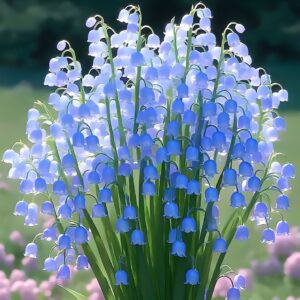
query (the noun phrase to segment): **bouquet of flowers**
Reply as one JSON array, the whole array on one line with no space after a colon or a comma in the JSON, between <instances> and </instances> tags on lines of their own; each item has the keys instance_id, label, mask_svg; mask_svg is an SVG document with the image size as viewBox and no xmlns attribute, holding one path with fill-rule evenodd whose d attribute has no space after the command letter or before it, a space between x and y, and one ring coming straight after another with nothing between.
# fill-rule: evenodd
<instances>
[{"instance_id":1,"label":"bouquet of flowers","mask_svg":"<svg viewBox=\"0 0 300 300\"><path fill-rule=\"evenodd\" d=\"M93 59L92 67L85 75L70 43L64 40L57 44L60 55L51 59L45 85L57 88L50 95L47 103L38 101L33 109L29 109L26 131L30 145L19 142L4 153L4 161L11 164L9 177L20 180L19 189L24 198L16 203L15 214L24 217L26 226L37 226L39 213L54 216L55 221L25 247L25 256L36 257L38 253L37 238L55 243L44 263L44 269L49 272L56 271L59 280L69 280L71 256L77 255L76 268L81 269L90 267L99 283L106 299L211 299L216 282L221 277L227 277L231 283L227 293L227 300L240 299L240 291L246 285L243 275L227 276L234 271L222 263L233 239L247 240L249 233L247 223L250 218L263 227L262 242L273 243L276 235L288 235L289 227L282 214L289 208L289 199L286 193L290 188L290 180L295 174L293 165L289 163L281 164L272 144L279 139L279 133L285 130L285 120L276 112L280 102L287 101L288 93L279 84L273 83L264 69L251 66L252 60L246 45L239 39L244 30L243 24L231 23L224 29L220 46L211 30L211 11L200 2L177 24L174 19L166 25L163 39L154 33L151 27L143 25L140 8L131 5L120 11L118 20L125 24L125 29L119 32L107 25L101 16L90 17L86 22L88 29L89 54ZM218 208L221 202L231 207L230 217Z\"/></svg>"}]
</instances>

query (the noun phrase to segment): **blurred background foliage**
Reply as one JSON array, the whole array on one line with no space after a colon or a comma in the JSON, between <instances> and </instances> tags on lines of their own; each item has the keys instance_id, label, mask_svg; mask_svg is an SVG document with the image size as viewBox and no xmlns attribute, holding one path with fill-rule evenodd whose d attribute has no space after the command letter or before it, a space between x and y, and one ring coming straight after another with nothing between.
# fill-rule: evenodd
<instances>
[{"instance_id":1,"label":"blurred background foliage","mask_svg":"<svg viewBox=\"0 0 300 300\"><path fill-rule=\"evenodd\" d=\"M14 84L25 79L31 84L38 86L42 85L42 75L46 73L49 58L57 55L56 42L62 39L68 39L72 44L80 60L85 64L87 59L87 45L86 41L87 29L83 26L88 16L98 13L105 17L106 21L117 29L121 29L123 25L115 21L119 10L129 4L138 4L142 7L144 24L149 24L158 32L162 33L167 22L175 15L178 21L182 15L189 12L190 6L198 1L190 0L171 0L167 1L155 0L84 0L21 0L0 0L0 85L9 85ZM249 1L233 0L228 1L212 0L205 0L205 4L212 9L214 17L212 29L219 38L225 26L231 21L242 22L248 28L242 38L249 48L256 66L261 65L273 74L273 80L282 82L288 90L298 76L299 65L294 62L300 58L300 0L253 0ZM300 102L293 100L283 108L300 108Z\"/></svg>"}]
</instances>

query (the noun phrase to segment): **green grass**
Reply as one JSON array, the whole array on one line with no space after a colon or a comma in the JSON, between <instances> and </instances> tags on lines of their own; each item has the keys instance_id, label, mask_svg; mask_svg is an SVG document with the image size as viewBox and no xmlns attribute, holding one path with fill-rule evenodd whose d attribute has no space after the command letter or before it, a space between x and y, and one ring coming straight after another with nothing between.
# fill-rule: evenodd
<instances>
[{"instance_id":1,"label":"green grass","mask_svg":"<svg viewBox=\"0 0 300 300\"><path fill-rule=\"evenodd\" d=\"M1 157L4 150L11 147L15 142L21 139L25 139L26 113L28 109L32 107L35 100L47 100L47 92L44 90L33 89L28 85L20 85L13 88L0 88L0 95L1 106L0 115L0 135L1 139L0 148ZM1 224L5 224L0 231L0 241L7 245L8 251L13 251L14 247L9 243L8 236L11 231L15 229L19 229L28 241L33 238L36 232L37 228L24 228L21 219L17 218L12 215L15 202L21 198L17 191L17 186L15 182L5 179L12 186L12 191L0 193L1 208L0 211ZM260 231L252 226L252 234L248 243L240 243L234 242L228 254L226 263L230 265L235 269L249 267L251 259L263 259L266 255L264 247L259 241L260 235ZM300 112L293 111L283 113L287 121L287 131L281 135L281 141L277 143L276 148L279 152L284 152L287 156L289 161L296 165L296 169L300 170ZM287 296L291 294L295 296L300 296L300 288L296 288L288 282L283 282L282 278L277 278L270 281L261 281L255 284L255 289L251 292L245 294L243 299L264 300L270 299L274 296ZM291 198L291 210L285 215L292 225L300 225L299 220L300 202L298 198L300 194L300 186L297 179L293 182L293 190L290 194ZM80 279L76 281L76 288L83 290L86 275L81 275ZM42 247L42 255L48 256L49 247L47 243L41 243ZM5 178L8 168L5 164L0 164L0 172ZM222 210L229 211L230 209L225 203L226 199L223 199ZM41 271L34 275L45 279L46 274ZM65 295L62 299L69 299ZM21 250L17 253L21 256Z\"/></svg>"}]
</instances>

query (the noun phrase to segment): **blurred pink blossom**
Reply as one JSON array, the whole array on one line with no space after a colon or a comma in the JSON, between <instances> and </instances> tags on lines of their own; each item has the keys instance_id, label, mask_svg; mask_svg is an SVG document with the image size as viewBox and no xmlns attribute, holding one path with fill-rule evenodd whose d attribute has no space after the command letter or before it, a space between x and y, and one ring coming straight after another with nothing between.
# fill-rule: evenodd
<instances>
[{"instance_id":1,"label":"blurred pink blossom","mask_svg":"<svg viewBox=\"0 0 300 300\"><path fill-rule=\"evenodd\" d=\"M11 232L9 237L10 241L12 241L14 244L22 246L23 244L24 246L24 241L22 237L22 235L19 231L15 230Z\"/></svg>"},{"instance_id":2,"label":"blurred pink blossom","mask_svg":"<svg viewBox=\"0 0 300 300\"><path fill-rule=\"evenodd\" d=\"M295 279L300 279L300 252L295 252L289 256L286 260L284 264L284 274L289 277Z\"/></svg>"},{"instance_id":3,"label":"blurred pink blossom","mask_svg":"<svg viewBox=\"0 0 300 300\"><path fill-rule=\"evenodd\" d=\"M299 228L295 227L294 227L290 229L290 234L285 236L276 236L276 238L275 243L267 245L267 251L272 255L274 255L278 257L282 256L286 256L286 257L292 254L297 248L300 244L300 235Z\"/></svg>"},{"instance_id":4,"label":"blurred pink blossom","mask_svg":"<svg viewBox=\"0 0 300 300\"><path fill-rule=\"evenodd\" d=\"M225 298L227 294L227 290L232 287L232 285L230 281L227 277L221 277L217 280L216 285L213 294L213 298L218 297L223 297Z\"/></svg>"},{"instance_id":5,"label":"blurred pink blossom","mask_svg":"<svg viewBox=\"0 0 300 300\"><path fill-rule=\"evenodd\" d=\"M251 262L251 266L253 271L255 275L260 276L269 276L281 273L282 269L279 259L275 256L271 256L270 258L265 261L261 262L259 262L255 260Z\"/></svg>"},{"instance_id":6,"label":"blurred pink blossom","mask_svg":"<svg viewBox=\"0 0 300 300\"><path fill-rule=\"evenodd\" d=\"M88 285L86 285L86 288L90 295L89 296L89 300L105 300L105 299L102 292L100 287L96 279L94 277Z\"/></svg>"}]
</instances>

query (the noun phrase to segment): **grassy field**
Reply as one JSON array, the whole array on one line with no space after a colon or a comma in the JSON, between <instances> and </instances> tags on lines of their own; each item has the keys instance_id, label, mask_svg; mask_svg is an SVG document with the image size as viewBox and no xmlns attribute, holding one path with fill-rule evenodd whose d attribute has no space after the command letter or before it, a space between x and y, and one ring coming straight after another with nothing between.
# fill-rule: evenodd
<instances>
[{"instance_id":1,"label":"grassy field","mask_svg":"<svg viewBox=\"0 0 300 300\"><path fill-rule=\"evenodd\" d=\"M26 112L33 104L34 100L41 99L46 99L47 95L44 90L32 89L29 85L21 84L13 88L0 88L0 95L1 106L0 115L0 135L1 139L0 148L1 157L4 150L12 146L14 142L20 139L24 139L25 134ZM1 163L0 170L2 177L11 187L11 191L7 192L2 191L0 195L1 206L0 211L1 226L0 233L0 242L6 244L9 251L14 251L13 247L8 240L8 236L11 231L16 229L20 230L28 241L32 239L36 229L32 228L24 228L20 219L12 215L14 206L16 201L20 200L20 196L17 192L17 187L15 183L5 179L8 167ZM300 169L300 161L299 157L300 151L300 112L295 111L283 112L287 122L287 131L282 136L281 142L276 146L277 150L286 154L290 162L295 163L296 169ZM227 261L233 268L249 267L251 259L263 259L265 255L264 246L259 243L259 232L256 228L252 227L252 235L249 242L242 244L234 243L232 248L228 256ZM285 296L292 295L300 297L300 288L296 288L287 282L283 282L281 278L277 278L267 282L258 282L254 291L244 295L243 299L264 300L272 299L272 296ZM300 200L299 202L300 188L299 182L296 178L293 185L294 189L291 193L291 210L287 217L291 224L296 225L300 225L299 217L300 207ZM76 288L82 289L86 281L80 279ZM35 275L41 278L45 278L45 274L41 271ZM42 252L47 253L46 245ZM61 299L67 299L66 295ZM21 250L19 254L21 257Z\"/></svg>"}]
</instances>

